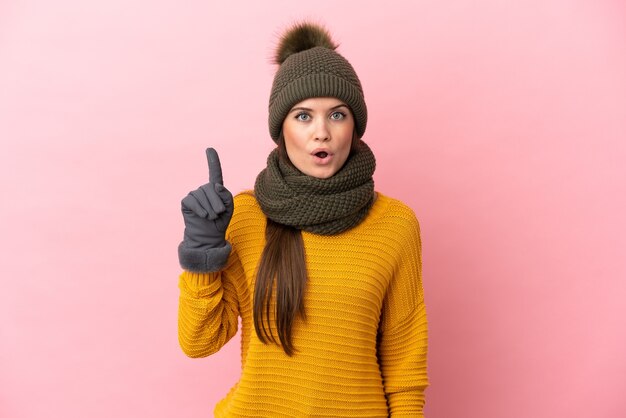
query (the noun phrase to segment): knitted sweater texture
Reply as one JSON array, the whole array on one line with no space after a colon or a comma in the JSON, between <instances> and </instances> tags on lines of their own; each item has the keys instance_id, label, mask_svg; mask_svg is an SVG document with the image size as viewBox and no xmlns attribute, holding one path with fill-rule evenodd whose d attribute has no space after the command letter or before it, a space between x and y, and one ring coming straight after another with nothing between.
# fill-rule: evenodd
<instances>
[{"instance_id":1,"label":"knitted sweater texture","mask_svg":"<svg viewBox=\"0 0 626 418\"><path fill-rule=\"evenodd\" d=\"M225 268L218 273L192 273L185 270L180 277L179 340L183 350L189 357L204 357L216 352L235 335L241 318L241 351L242 373L240 380L215 408L215 417L423 417L424 389L428 386L426 366L427 346L427 322L421 280L421 244L418 222L412 210L402 203L379 193L366 218L357 226L340 234L325 236L303 232L308 278L305 300L306 321L296 317L293 328L293 341L297 352L289 358L277 344L262 344L254 332L252 301L256 272L265 241L265 217L253 195L244 193L235 196L235 211L226 235L233 248Z\"/></svg>"}]
</instances>

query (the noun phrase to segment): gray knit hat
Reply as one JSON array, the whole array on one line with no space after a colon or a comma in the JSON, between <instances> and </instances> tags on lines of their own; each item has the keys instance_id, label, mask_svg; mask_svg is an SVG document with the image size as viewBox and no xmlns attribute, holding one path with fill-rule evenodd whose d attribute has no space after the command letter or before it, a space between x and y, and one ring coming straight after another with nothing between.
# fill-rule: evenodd
<instances>
[{"instance_id":1,"label":"gray knit hat","mask_svg":"<svg viewBox=\"0 0 626 418\"><path fill-rule=\"evenodd\" d=\"M337 46L332 40L328 32L320 26L309 23L298 23L284 33L276 50L275 61L280 66L275 75L269 101L269 128L272 139L278 141L284 120L291 108L300 101L314 97L335 97L345 102L351 109L355 119L355 129L359 139L363 136L367 122L367 110L361 84L351 64L335 50Z\"/></svg>"}]
</instances>

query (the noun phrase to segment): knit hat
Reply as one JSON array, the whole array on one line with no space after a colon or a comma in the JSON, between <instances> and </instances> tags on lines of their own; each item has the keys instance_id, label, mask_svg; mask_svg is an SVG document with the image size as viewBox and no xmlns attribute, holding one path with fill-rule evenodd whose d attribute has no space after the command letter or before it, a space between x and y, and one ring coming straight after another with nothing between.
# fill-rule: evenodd
<instances>
[{"instance_id":1,"label":"knit hat","mask_svg":"<svg viewBox=\"0 0 626 418\"><path fill-rule=\"evenodd\" d=\"M321 26L306 22L297 24L284 33L276 50L274 59L276 64L280 65L275 75L269 101L269 128L272 139L277 142L281 132L284 119L293 106L299 102L312 97L335 97L345 102L351 109L355 119L355 127L358 138L363 136L367 122L367 110L361 84L351 64L335 50L337 46L332 40L330 34Z\"/></svg>"}]
</instances>

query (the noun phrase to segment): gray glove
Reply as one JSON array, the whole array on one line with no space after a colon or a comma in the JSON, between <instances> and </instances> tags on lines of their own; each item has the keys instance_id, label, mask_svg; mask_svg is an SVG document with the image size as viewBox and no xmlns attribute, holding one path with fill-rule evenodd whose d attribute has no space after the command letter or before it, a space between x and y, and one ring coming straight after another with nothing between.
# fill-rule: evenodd
<instances>
[{"instance_id":1,"label":"gray glove","mask_svg":"<svg viewBox=\"0 0 626 418\"><path fill-rule=\"evenodd\" d=\"M217 152L212 148L208 148L206 152L209 168L209 182L196 190L189 193L180 203L185 225L184 238L178 248L179 260L181 267L189 271L200 272L220 271L224 266L231 251L231 246L225 239L225 233L233 214L234 207L232 194L224 187L220 162Z\"/></svg>"}]
</instances>

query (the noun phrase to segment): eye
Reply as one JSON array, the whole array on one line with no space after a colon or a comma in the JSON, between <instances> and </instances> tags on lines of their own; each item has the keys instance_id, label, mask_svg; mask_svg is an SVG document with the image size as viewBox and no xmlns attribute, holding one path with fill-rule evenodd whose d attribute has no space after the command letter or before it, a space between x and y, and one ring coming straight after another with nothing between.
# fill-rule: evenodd
<instances>
[{"instance_id":1,"label":"eye","mask_svg":"<svg viewBox=\"0 0 626 418\"><path fill-rule=\"evenodd\" d=\"M336 111L331 114L330 117L333 120L341 120L345 118L346 116L346 114L342 112Z\"/></svg>"},{"instance_id":2,"label":"eye","mask_svg":"<svg viewBox=\"0 0 626 418\"><path fill-rule=\"evenodd\" d=\"M304 112L300 112L302 113L299 113L295 116L296 120L301 121L306 121L310 120L310 115Z\"/></svg>"}]
</instances>

